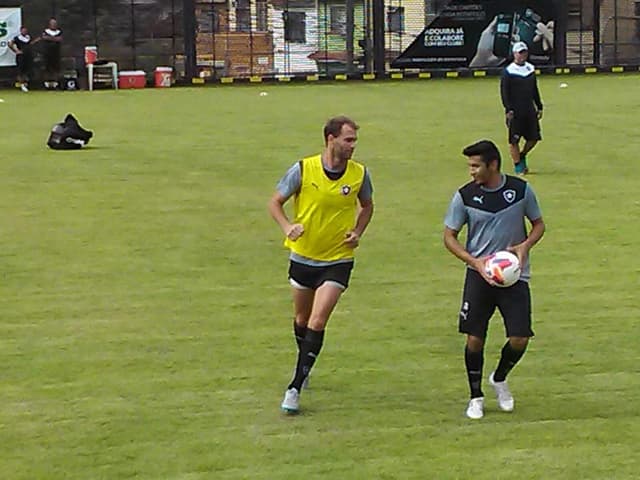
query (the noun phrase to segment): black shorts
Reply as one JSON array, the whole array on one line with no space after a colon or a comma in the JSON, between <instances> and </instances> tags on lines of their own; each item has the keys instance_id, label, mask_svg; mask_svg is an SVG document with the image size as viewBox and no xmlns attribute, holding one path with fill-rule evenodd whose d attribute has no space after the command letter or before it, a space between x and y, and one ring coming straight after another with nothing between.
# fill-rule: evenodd
<instances>
[{"instance_id":1,"label":"black shorts","mask_svg":"<svg viewBox=\"0 0 640 480\"><path fill-rule=\"evenodd\" d=\"M49 73L57 74L60 72L61 62L60 53L54 51L52 52L48 52L45 56L45 70Z\"/></svg>"},{"instance_id":2,"label":"black shorts","mask_svg":"<svg viewBox=\"0 0 640 480\"><path fill-rule=\"evenodd\" d=\"M28 76L32 68L32 59L30 55L24 53L16 56L16 62L18 69L18 73L22 76Z\"/></svg>"},{"instance_id":3,"label":"black shorts","mask_svg":"<svg viewBox=\"0 0 640 480\"><path fill-rule=\"evenodd\" d=\"M531 112L515 113L513 118L507 122L508 132L508 140L509 144L517 144L521 138L525 138L527 140L542 140L539 121L537 116L537 112L533 111Z\"/></svg>"},{"instance_id":4,"label":"black shorts","mask_svg":"<svg viewBox=\"0 0 640 480\"><path fill-rule=\"evenodd\" d=\"M459 315L459 332L482 338L486 338L489 322L497 306L502 315L507 337L530 337L534 336L531 326L531 297L528 283L521 280L510 287L504 288L489 285L476 270L467 269L465 280L461 309Z\"/></svg>"},{"instance_id":5,"label":"black shorts","mask_svg":"<svg viewBox=\"0 0 640 480\"><path fill-rule=\"evenodd\" d=\"M289 273L289 279L299 285L303 287L315 290L325 282L329 281L337 283L345 289L348 287L350 276L354 265L353 261L326 266L311 266L290 260Z\"/></svg>"}]
</instances>

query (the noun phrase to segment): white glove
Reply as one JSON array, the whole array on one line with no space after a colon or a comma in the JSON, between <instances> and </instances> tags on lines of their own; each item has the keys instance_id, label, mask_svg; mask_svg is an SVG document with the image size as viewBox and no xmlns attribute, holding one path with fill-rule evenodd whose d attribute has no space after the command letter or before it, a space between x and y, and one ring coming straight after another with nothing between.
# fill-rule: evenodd
<instances>
[{"instance_id":1,"label":"white glove","mask_svg":"<svg viewBox=\"0 0 640 480\"><path fill-rule=\"evenodd\" d=\"M541 22L537 23L535 32L536 34L533 39L533 42L542 42L542 46L544 51L552 50L554 43L554 21L551 20L545 24Z\"/></svg>"}]
</instances>

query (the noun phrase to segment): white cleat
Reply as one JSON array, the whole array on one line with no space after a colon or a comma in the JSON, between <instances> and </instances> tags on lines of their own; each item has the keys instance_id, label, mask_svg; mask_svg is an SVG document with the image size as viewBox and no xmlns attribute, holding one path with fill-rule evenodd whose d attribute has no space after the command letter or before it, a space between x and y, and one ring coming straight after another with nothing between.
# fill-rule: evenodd
<instances>
[{"instance_id":1,"label":"white cleat","mask_svg":"<svg viewBox=\"0 0 640 480\"><path fill-rule=\"evenodd\" d=\"M466 411L466 416L471 419L481 419L484 415L484 397L477 397L471 399L468 404Z\"/></svg>"},{"instance_id":2,"label":"white cleat","mask_svg":"<svg viewBox=\"0 0 640 480\"><path fill-rule=\"evenodd\" d=\"M281 409L286 413L293 414L297 414L299 411L299 392L294 388L289 388L285 393L285 395L281 405Z\"/></svg>"},{"instance_id":3,"label":"white cleat","mask_svg":"<svg viewBox=\"0 0 640 480\"><path fill-rule=\"evenodd\" d=\"M505 412L512 412L514 408L514 399L508 387L506 380L502 382L495 382L494 377L495 372L492 372L489 377L489 383L493 388L497 397L498 405L501 410Z\"/></svg>"},{"instance_id":4,"label":"white cleat","mask_svg":"<svg viewBox=\"0 0 640 480\"><path fill-rule=\"evenodd\" d=\"M22 92L26 92L25 93L29 92L28 88L26 84L21 84L21 85L20 89L21 87Z\"/></svg>"}]
</instances>

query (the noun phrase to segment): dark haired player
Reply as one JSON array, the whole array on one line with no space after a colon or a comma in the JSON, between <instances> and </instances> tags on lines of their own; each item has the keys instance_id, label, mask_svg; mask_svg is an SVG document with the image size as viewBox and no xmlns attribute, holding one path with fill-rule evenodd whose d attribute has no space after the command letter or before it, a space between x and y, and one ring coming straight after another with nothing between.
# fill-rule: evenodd
<instances>
[{"instance_id":1,"label":"dark haired player","mask_svg":"<svg viewBox=\"0 0 640 480\"><path fill-rule=\"evenodd\" d=\"M531 328L531 297L528 283L530 276L528 252L543 236L545 227L535 193L527 182L517 177L501 174L501 157L496 145L492 141L484 140L468 146L463 150L473 180L462 187L454 195L445 217L444 244L448 250L467 265L461 308L459 315L459 332L466 334L465 361L471 397L465 414L470 418L478 419L484 416L484 394L481 387L484 356L484 345L490 319L497 307L502 315L508 339L503 348L497 368L489 375L489 382L495 390L500 410L511 412L515 406L505 378L522 357L533 332ZM509 288L498 287L485 272L483 266L486 257L501 250L510 250L518 256L522 269L521 279ZM467 238L465 247L458 241L458 234L467 225ZM531 229L527 235L525 218L531 223Z\"/></svg>"}]
</instances>

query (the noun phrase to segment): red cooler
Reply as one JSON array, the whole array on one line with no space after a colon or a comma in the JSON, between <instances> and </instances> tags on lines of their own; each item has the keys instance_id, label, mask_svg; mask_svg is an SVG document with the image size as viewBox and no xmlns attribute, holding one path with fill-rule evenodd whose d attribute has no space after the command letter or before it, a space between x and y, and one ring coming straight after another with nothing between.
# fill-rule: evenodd
<instances>
[{"instance_id":1,"label":"red cooler","mask_svg":"<svg viewBox=\"0 0 640 480\"><path fill-rule=\"evenodd\" d=\"M144 71L140 70L134 71L121 71L119 74L119 88L121 89L144 88L146 84L146 75Z\"/></svg>"},{"instance_id":2,"label":"red cooler","mask_svg":"<svg viewBox=\"0 0 640 480\"><path fill-rule=\"evenodd\" d=\"M85 46L84 57L86 66L87 65L92 64L96 61L98 56L97 51L97 46Z\"/></svg>"},{"instance_id":3,"label":"red cooler","mask_svg":"<svg viewBox=\"0 0 640 480\"><path fill-rule=\"evenodd\" d=\"M172 80L172 75L173 69L170 67L159 67L161 66L155 68L155 87L166 88L171 86Z\"/></svg>"}]
</instances>

